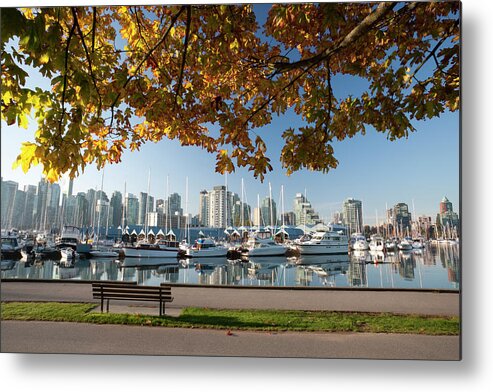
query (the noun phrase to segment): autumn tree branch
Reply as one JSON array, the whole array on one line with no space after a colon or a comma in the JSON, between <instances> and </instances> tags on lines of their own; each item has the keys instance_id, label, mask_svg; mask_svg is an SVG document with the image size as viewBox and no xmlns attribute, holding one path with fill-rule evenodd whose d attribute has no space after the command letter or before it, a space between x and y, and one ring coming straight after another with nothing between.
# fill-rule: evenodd
<instances>
[{"instance_id":1,"label":"autumn tree branch","mask_svg":"<svg viewBox=\"0 0 493 392\"><path fill-rule=\"evenodd\" d=\"M187 8L187 14L186 29L185 36L184 47L181 66L180 68L180 72L174 101L175 105L176 106L178 95L179 97L181 85L183 80L184 67L185 67L188 45L191 23L191 6L189 5L185 8Z\"/></svg>"},{"instance_id":2,"label":"autumn tree branch","mask_svg":"<svg viewBox=\"0 0 493 392\"><path fill-rule=\"evenodd\" d=\"M61 102L62 110L61 117L59 123L59 134L61 138L63 133L62 129L63 122L66 110L65 109L65 102L67 85L68 71L69 48L72 37L75 31L76 26L74 21L68 36L65 51L64 72L63 85L62 98Z\"/></svg>"},{"instance_id":3,"label":"autumn tree branch","mask_svg":"<svg viewBox=\"0 0 493 392\"><path fill-rule=\"evenodd\" d=\"M362 36L367 33L393 9L397 3L391 2L381 2L372 13L365 17L361 23L359 24L349 33L342 39L332 47L326 49L315 56L305 59L290 63L288 62L276 62L271 65L275 68L275 72L280 73L307 66L311 67L321 62L330 56L347 47L355 42Z\"/></svg>"},{"instance_id":4,"label":"autumn tree branch","mask_svg":"<svg viewBox=\"0 0 493 392\"><path fill-rule=\"evenodd\" d=\"M102 97L98 88L96 78L94 74L91 57L88 50L87 46L86 46L83 34L79 24L76 10L75 6L71 8L74 21L76 27L83 47L85 52L88 63L89 71L92 80L97 94L99 103L98 104L98 117L100 117L102 108ZM94 33L93 36L94 38Z\"/></svg>"},{"instance_id":5,"label":"autumn tree branch","mask_svg":"<svg viewBox=\"0 0 493 392\"><path fill-rule=\"evenodd\" d=\"M163 36L151 49L144 57L138 65L135 70L133 74L128 77L111 105L111 116L110 129L113 123L114 117L114 109L121 95L122 91L126 88L129 83L135 76L138 72L142 66L150 57L153 53L166 39L171 29L175 25L176 21L181 14L185 9L187 7L183 6L180 9L173 17L168 28Z\"/></svg>"}]
</instances>

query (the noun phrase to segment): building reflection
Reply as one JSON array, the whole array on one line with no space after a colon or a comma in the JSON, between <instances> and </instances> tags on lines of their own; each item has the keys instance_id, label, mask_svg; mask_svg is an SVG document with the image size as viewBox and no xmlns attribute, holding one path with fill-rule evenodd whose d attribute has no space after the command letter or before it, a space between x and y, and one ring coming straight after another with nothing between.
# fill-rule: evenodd
<instances>
[{"instance_id":1,"label":"building reflection","mask_svg":"<svg viewBox=\"0 0 493 392\"><path fill-rule=\"evenodd\" d=\"M232 260L208 258L183 260L178 261L169 259L157 260L135 259L116 260L112 259L79 259L72 265L65 265L58 261L29 259L16 261L2 260L1 279L59 280L116 281L132 281L144 285L157 285L161 283L236 286L309 287L338 287L447 288L456 289L460 288L461 268L459 246L451 244L441 244L423 249L404 252L353 252L349 255L317 255L294 258L276 257L254 258L247 260Z\"/></svg>"}]
</instances>

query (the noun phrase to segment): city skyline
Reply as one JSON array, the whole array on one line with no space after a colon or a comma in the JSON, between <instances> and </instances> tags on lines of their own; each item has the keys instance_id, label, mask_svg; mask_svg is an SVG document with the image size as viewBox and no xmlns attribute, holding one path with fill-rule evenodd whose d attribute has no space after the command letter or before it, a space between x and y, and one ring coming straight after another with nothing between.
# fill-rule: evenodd
<instances>
[{"instance_id":1,"label":"city skyline","mask_svg":"<svg viewBox=\"0 0 493 392\"><path fill-rule=\"evenodd\" d=\"M207 190L200 191L199 196L208 198L205 206L207 219L201 219L203 205L198 205L196 212L189 209L190 204L176 192L169 193L165 199L161 199L145 192L140 192L139 197L127 191L124 195L118 190L99 190L92 188L82 191L69 193L74 188L69 185L64 192L58 183L49 184L42 177L37 185L30 184L23 187L11 180L2 178L2 229L8 229L7 222L26 222L26 216L19 203L27 205L29 194L34 214L31 221L34 229L42 227L47 221L58 222L58 226L62 226L61 222L70 208L74 214L76 200L81 197L87 201L85 220L80 220L81 225L116 226L121 224L113 223L122 221L122 214L115 211L124 207L126 224L144 226L151 213L156 213L183 216L196 219L196 225L207 227L241 226L241 201L243 201L244 222L248 227L248 221L257 226L278 225L291 215L296 225L307 225L312 226L318 223L338 223L337 216L346 224L361 231L362 226L375 226L390 222L405 209L405 218L404 227L409 226L411 220L416 222L425 217L434 222L437 215L443 221L458 222L460 218L456 209L451 217L454 204L445 196L438 202L436 210L429 215L415 211L414 205L403 202L393 203L380 215L375 214L373 222L362 214L364 207L364 201L348 197L335 208L330 216L319 216L318 209L303 193L296 193L293 198L285 198L281 201L272 195L272 216L275 220L271 221L270 212L266 212L270 204L270 196L266 196L254 203L241 199L241 194L228 189L223 185L216 185ZM153 222L160 222L163 218L153 215ZM16 212L22 211L22 217L11 218ZM212 199L213 195L220 207L215 207ZM21 197L22 201L17 200L16 194L17 190ZM346 206L354 204L357 206L355 210ZM156 223L151 226L166 226ZM399 225L404 223L398 218ZM147 199L150 206L147 210ZM102 219L99 214L101 210Z\"/></svg>"}]
</instances>

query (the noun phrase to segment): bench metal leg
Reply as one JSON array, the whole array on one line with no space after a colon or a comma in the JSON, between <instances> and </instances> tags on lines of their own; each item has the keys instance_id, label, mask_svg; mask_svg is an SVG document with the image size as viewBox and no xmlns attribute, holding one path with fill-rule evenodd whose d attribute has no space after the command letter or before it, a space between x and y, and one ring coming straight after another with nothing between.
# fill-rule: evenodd
<instances>
[{"instance_id":1,"label":"bench metal leg","mask_svg":"<svg viewBox=\"0 0 493 392\"><path fill-rule=\"evenodd\" d=\"M109 299L107 299L107 303L106 310L108 314L109 312Z\"/></svg>"},{"instance_id":2,"label":"bench metal leg","mask_svg":"<svg viewBox=\"0 0 493 392\"><path fill-rule=\"evenodd\" d=\"M101 296L101 313L103 313L104 307L104 298L105 297Z\"/></svg>"}]
</instances>

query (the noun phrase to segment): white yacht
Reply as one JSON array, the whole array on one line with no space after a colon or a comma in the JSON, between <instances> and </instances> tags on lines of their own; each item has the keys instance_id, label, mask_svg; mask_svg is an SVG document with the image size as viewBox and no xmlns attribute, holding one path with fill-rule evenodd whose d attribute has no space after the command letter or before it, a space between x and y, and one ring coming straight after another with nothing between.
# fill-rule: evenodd
<instances>
[{"instance_id":1,"label":"white yacht","mask_svg":"<svg viewBox=\"0 0 493 392\"><path fill-rule=\"evenodd\" d=\"M397 246L397 241L394 239L387 239L385 243L385 250L391 252L396 250Z\"/></svg>"},{"instance_id":2,"label":"white yacht","mask_svg":"<svg viewBox=\"0 0 493 392\"><path fill-rule=\"evenodd\" d=\"M62 248L60 249L61 255L61 260L64 260L69 261L67 260L73 261L79 258L79 254L71 247L65 247L67 248Z\"/></svg>"},{"instance_id":3,"label":"white yacht","mask_svg":"<svg viewBox=\"0 0 493 392\"><path fill-rule=\"evenodd\" d=\"M356 233L352 235L352 241L351 239L352 246L352 250L357 250L362 251L367 250L369 249L369 245L364 236L360 233Z\"/></svg>"},{"instance_id":4,"label":"white yacht","mask_svg":"<svg viewBox=\"0 0 493 392\"><path fill-rule=\"evenodd\" d=\"M1 252L2 258L7 259L22 259L22 254L21 252L22 246L19 244L17 236L15 233L9 232L1 235Z\"/></svg>"},{"instance_id":5,"label":"white yacht","mask_svg":"<svg viewBox=\"0 0 493 392\"><path fill-rule=\"evenodd\" d=\"M341 254L348 253L348 237L344 234L340 232L328 231L322 231L318 232L315 232L310 240L300 243L296 245L299 250L301 255L318 254Z\"/></svg>"},{"instance_id":6,"label":"white yacht","mask_svg":"<svg viewBox=\"0 0 493 392\"><path fill-rule=\"evenodd\" d=\"M287 247L284 245L276 243L273 239L267 238L260 238L256 236L251 236L248 240L246 244L246 249L248 256L281 256L285 255L287 251Z\"/></svg>"},{"instance_id":7,"label":"white yacht","mask_svg":"<svg viewBox=\"0 0 493 392\"><path fill-rule=\"evenodd\" d=\"M385 247L384 238L378 235L375 235L371 237L371 241L370 242L369 247L371 251L383 251Z\"/></svg>"},{"instance_id":8,"label":"white yacht","mask_svg":"<svg viewBox=\"0 0 493 392\"><path fill-rule=\"evenodd\" d=\"M199 238L194 245L186 248L186 257L226 257L229 249L224 246L218 245L213 239L209 238Z\"/></svg>"},{"instance_id":9,"label":"white yacht","mask_svg":"<svg viewBox=\"0 0 493 392\"><path fill-rule=\"evenodd\" d=\"M92 250L89 252L91 257L100 258L117 258L119 255L119 253L115 251L107 249L94 249L96 250Z\"/></svg>"},{"instance_id":10,"label":"white yacht","mask_svg":"<svg viewBox=\"0 0 493 392\"><path fill-rule=\"evenodd\" d=\"M413 239L412 244L413 249L421 249L425 248L425 240L422 238L421 237Z\"/></svg>"},{"instance_id":11,"label":"white yacht","mask_svg":"<svg viewBox=\"0 0 493 392\"><path fill-rule=\"evenodd\" d=\"M157 244L151 244L147 242L143 241L138 243L134 245L136 246L125 245L121 247L125 257L148 258L177 258L179 254L179 248L172 248L162 247Z\"/></svg>"},{"instance_id":12,"label":"white yacht","mask_svg":"<svg viewBox=\"0 0 493 392\"><path fill-rule=\"evenodd\" d=\"M406 237L407 238L402 239L397 245L399 250L404 250L404 251L408 250L412 250L413 246L412 245L412 240Z\"/></svg>"}]
</instances>

